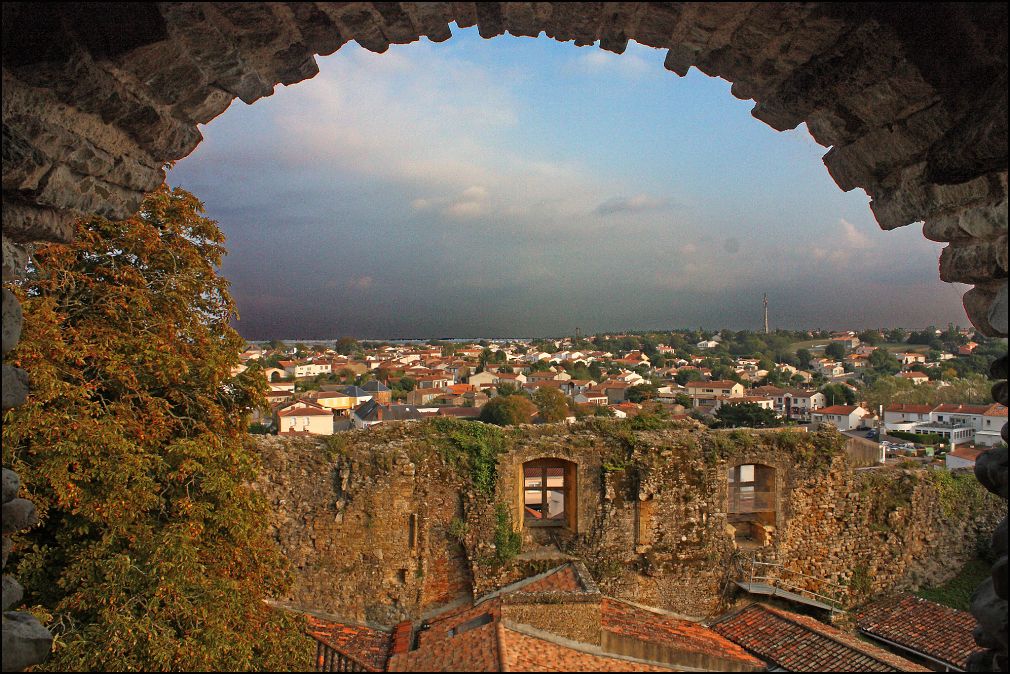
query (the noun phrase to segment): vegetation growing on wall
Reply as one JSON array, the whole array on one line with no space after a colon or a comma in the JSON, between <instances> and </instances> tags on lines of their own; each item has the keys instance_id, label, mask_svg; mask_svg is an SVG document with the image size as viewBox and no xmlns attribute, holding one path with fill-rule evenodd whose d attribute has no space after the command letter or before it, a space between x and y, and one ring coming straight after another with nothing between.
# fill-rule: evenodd
<instances>
[{"instance_id":1,"label":"vegetation growing on wall","mask_svg":"<svg viewBox=\"0 0 1010 674\"><path fill-rule=\"evenodd\" d=\"M929 479L936 487L938 491L941 510L946 518L951 518L967 510L973 512L983 507L988 500L996 500L995 496L989 493L981 484L970 470L949 471L943 470L938 470L929 472Z\"/></svg>"},{"instance_id":2,"label":"vegetation growing on wall","mask_svg":"<svg viewBox=\"0 0 1010 674\"><path fill-rule=\"evenodd\" d=\"M498 502L495 507L495 534L494 538L495 554L495 561L499 566L507 563L516 557L521 550L522 540L521 534L515 531L509 509L506 504Z\"/></svg>"},{"instance_id":3,"label":"vegetation growing on wall","mask_svg":"<svg viewBox=\"0 0 1010 674\"><path fill-rule=\"evenodd\" d=\"M484 495L492 495L494 491L498 456L509 447L509 437L506 431L497 426L471 421L463 421L450 418L439 418L430 421L430 428L436 432L436 444L444 462L462 471L468 475L475 490Z\"/></svg>"}]
</instances>

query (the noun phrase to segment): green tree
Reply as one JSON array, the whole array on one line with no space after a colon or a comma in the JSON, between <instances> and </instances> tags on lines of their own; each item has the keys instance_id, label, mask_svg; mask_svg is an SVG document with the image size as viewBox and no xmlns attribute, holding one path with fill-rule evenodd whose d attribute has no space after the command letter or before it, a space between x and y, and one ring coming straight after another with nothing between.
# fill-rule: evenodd
<instances>
[{"instance_id":1,"label":"green tree","mask_svg":"<svg viewBox=\"0 0 1010 674\"><path fill-rule=\"evenodd\" d=\"M336 352L342 355L349 355L360 350L360 345L357 340L352 337L347 336L339 338L335 343L334 348Z\"/></svg>"},{"instance_id":2,"label":"green tree","mask_svg":"<svg viewBox=\"0 0 1010 674\"><path fill-rule=\"evenodd\" d=\"M870 353L868 360L870 366L876 374L895 374L901 370L901 363L887 350L883 348L879 348Z\"/></svg>"},{"instance_id":3,"label":"green tree","mask_svg":"<svg viewBox=\"0 0 1010 674\"><path fill-rule=\"evenodd\" d=\"M846 354L846 347L840 342L835 342L833 341L827 345L824 352L825 356L838 360L843 359Z\"/></svg>"},{"instance_id":4,"label":"green tree","mask_svg":"<svg viewBox=\"0 0 1010 674\"><path fill-rule=\"evenodd\" d=\"M799 368L805 369L809 368L813 358L812 352L805 348L799 348L796 353Z\"/></svg>"},{"instance_id":5,"label":"green tree","mask_svg":"<svg viewBox=\"0 0 1010 674\"><path fill-rule=\"evenodd\" d=\"M485 404L482 409L478 420L502 426L530 423L531 419L537 412L537 408L529 398L519 395L510 395L506 396L497 396Z\"/></svg>"},{"instance_id":6,"label":"green tree","mask_svg":"<svg viewBox=\"0 0 1010 674\"><path fill-rule=\"evenodd\" d=\"M228 324L236 307L216 269L224 255L223 236L193 194L163 186L146 198L138 216L116 223L97 217L76 223L76 244L43 246L36 252L37 273L14 288L25 308L24 335L12 357L32 374L32 395L24 406L6 412L3 424L3 461L18 472L40 515L40 526L18 536L11 562L25 588L25 600L52 618L58 646L46 666L62 670L194 670L305 669L311 661L310 642L302 636L300 621L267 607L263 599L284 594L289 580L284 561L268 532L266 502L250 488L259 470L257 456L243 445L250 409L263 405L265 382L247 374L229 375L244 342Z\"/></svg>"},{"instance_id":7,"label":"green tree","mask_svg":"<svg viewBox=\"0 0 1010 674\"><path fill-rule=\"evenodd\" d=\"M870 345L875 345L880 343L881 339L881 335L878 330L868 329L858 334L860 342Z\"/></svg>"},{"instance_id":8,"label":"green tree","mask_svg":"<svg viewBox=\"0 0 1010 674\"><path fill-rule=\"evenodd\" d=\"M739 404L727 404L721 405L714 415L716 421L714 426L721 428L734 428L738 427L759 428L778 426L782 423L774 411L762 407L756 403L741 403Z\"/></svg>"},{"instance_id":9,"label":"green tree","mask_svg":"<svg viewBox=\"0 0 1010 674\"><path fill-rule=\"evenodd\" d=\"M556 422L565 420L569 415L568 399L560 390L551 388L544 388L542 387L535 392L532 397L534 403L542 420L546 422Z\"/></svg>"},{"instance_id":10,"label":"green tree","mask_svg":"<svg viewBox=\"0 0 1010 674\"><path fill-rule=\"evenodd\" d=\"M682 386L692 381L699 381L703 379L701 372L696 369L693 368L689 369L680 369L674 377L675 381Z\"/></svg>"},{"instance_id":11,"label":"green tree","mask_svg":"<svg viewBox=\"0 0 1010 674\"><path fill-rule=\"evenodd\" d=\"M850 387L839 383L834 383L823 386L819 391L824 394L827 405L852 405L856 403L856 394Z\"/></svg>"},{"instance_id":12,"label":"green tree","mask_svg":"<svg viewBox=\"0 0 1010 674\"><path fill-rule=\"evenodd\" d=\"M627 392L627 397L630 402L639 403L655 399L658 395L658 391L655 385L647 383L642 383L629 388Z\"/></svg>"}]
</instances>

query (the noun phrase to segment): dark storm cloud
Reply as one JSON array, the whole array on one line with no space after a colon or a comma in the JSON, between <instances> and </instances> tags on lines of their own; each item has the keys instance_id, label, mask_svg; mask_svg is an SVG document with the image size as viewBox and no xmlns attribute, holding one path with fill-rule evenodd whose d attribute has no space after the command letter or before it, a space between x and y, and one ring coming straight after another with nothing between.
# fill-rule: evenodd
<instances>
[{"instance_id":1,"label":"dark storm cloud","mask_svg":"<svg viewBox=\"0 0 1010 674\"><path fill-rule=\"evenodd\" d=\"M759 327L761 294L770 293L773 327L837 327L964 322L958 288L936 281L936 248L911 229L882 234L875 227L863 196L839 193L806 143L766 145L745 109L739 121L725 120L727 142L757 146L750 161L778 162L773 167L748 165L737 146L696 140L682 129L672 131L687 153L668 160L654 137L646 133L638 152L629 149L627 114L614 117L610 130L577 129L580 122L569 115L559 129L557 107L590 92L639 109L646 104L632 98L651 86L646 67L635 71L633 86L622 90L619 79L605 79L602 87L573 80L573 72L611 73L611 65L553 72L549 65L533 79L551 93L524 89L522 71L509 64L484 63L466 51L420 44L376 56L349 45L321 64L320 76L248 107L238 105L205 129L207 141L172 171L170 179L201 197L228 237L224 266L241 313L237 327L247 339L291 338L533 335L681 326ZM695 87L684 96L696 105L711 82L694 74L677 85ZM594 100L592 120L605 117L608 102ZM719 90L720 101L735 106L728 92ZM611 163L621 157L632 157L615 170ZM711 169L721 151L729 157ZM664 130L673 116L663 109ZM474 37L473 50L486 46Z\"/></svg>"}]
</instances>

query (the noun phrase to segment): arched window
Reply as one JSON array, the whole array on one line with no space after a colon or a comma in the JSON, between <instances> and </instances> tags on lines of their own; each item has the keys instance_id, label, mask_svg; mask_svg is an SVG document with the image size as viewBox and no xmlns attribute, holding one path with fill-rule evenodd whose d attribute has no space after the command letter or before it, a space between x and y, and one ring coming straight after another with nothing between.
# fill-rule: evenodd
<instances>
[{"instance_id":1,"label":"arched window","mask_svg":"<svg viewBox=\"0 0 1010 674\"><path fill-rule=\"evenodd\" d=\"M573 496L574 474L574 464L560 459L539 459L523 464L523 521L525 526L572 526L574 519L574 501Z\"/></svg>"}]
</instances>

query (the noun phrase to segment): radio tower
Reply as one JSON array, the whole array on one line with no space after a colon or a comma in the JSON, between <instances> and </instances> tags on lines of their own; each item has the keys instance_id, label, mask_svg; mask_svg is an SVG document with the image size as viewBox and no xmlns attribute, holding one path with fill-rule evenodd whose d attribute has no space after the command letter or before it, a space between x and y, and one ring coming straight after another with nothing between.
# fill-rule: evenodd
<instances>
[{"instance_id":1,"label":"radio tower","mask_svg":"<svg viewBox=\"0 0 1010 674\"><path fill-rule=\"evenodd\" d=\"M764 330L765 334L769 334L768 305L767 294L764 294L763 304L764 312Z\"/></svg>"}]
</instances>

